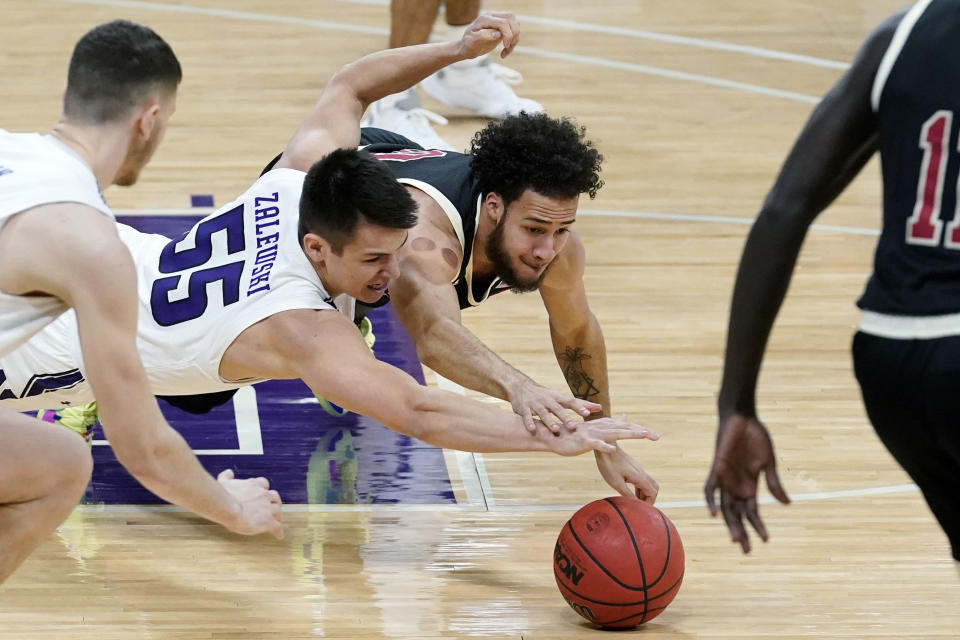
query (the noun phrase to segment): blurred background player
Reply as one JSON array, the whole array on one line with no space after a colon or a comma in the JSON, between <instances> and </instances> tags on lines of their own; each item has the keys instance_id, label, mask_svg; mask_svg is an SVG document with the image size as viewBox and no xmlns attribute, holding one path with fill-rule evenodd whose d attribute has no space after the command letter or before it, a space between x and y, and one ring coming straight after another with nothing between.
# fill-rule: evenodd
<instances>
[{"instance_id":1,"label":"blurred background player","mask_svg":"<svg viewBox=\"0 0 960 640\"><path fill-rule=\"evenodd\" d=\"M817 106L793 147L752 228L742 256L732 300L722 384L718 399L719 421L715 456L705 488L708 505L715 516L715 489L720 488L721 511L732 538L748 553L750 546L743 519L747 519L764 541L769 537L757 509L756 491L759 472L764 472L772 494L783 503L790 502L778 478L771 437L757 415L755 389L767 338L785 295L804 237L814 219L843 191L878 149L881 155L883 187L883 225L875 254L874 271L859 302L863 317L853 343L854 366L868 416L882 442L914 480L949 539L954 559L960 562L960 430L955 401L960 391L960 220L956 113L960 113L960 62L952 54L960 41L960 0L924 0L886 20L867 37L849 70Z\"/></svg>"},{"instance_id":2,"label":"blurred background player","mask_svg":"<svg viewBox=\"0 0 960 640\"><path fill-rule=\"evenodd\" d=\"M92 29L79 40L71 57L61 119L49 135L0 133L0 355L8 353L71 307L75 308L82 351L91 386L100 400L106 431L120 460L143 485L160 496L240 533L252 534L268 531L281 538L280 499L264 479L235 480L228 470L217 481L202 468L180 435L166 424L150 391L135 345L137 314L136 278L129 252L119 240L112 214L100 191L112 184L132 185L160 142L174 108L182 70L170 46L149 28L126 21L114 21ZM89 450L67 431L0 409L0 546L0 582L4 581L29 554L72 511L89 480L92 465Z\"/></svg>"},{"instance_id":3,"label":"blurred background player","mask_svg":"<svg viewBox=\"0 0 960 640\"><path fill-rule=\"evenodd\" d=\"M523 79L518 72L493 62L488 54L475 59L460 62L440 70L422 81L419 86L432 98L448 106L464 109L485 117L500 118L523 111L533 113L542 111L543 107L534 100L518 97L510 85L520 83ZM391 24L389 46L393 48L428 42L442 3L447 27L443 37L450 42L459 40L464 30L480 13L481 0L391 0L390 11ZM386 97L370 105L364 124L400 133L426 148L453 150L452 146L433 130L431 123L446 124L447 120L441 116L422 108L417 92L413 88Z\"/></svg>"}]
</instances>

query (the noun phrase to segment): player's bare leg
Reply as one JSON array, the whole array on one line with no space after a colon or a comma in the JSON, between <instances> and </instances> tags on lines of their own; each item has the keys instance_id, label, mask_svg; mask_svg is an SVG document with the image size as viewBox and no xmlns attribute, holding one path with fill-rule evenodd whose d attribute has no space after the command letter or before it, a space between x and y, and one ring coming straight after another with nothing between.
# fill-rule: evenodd
<instances>
[{"instance_id":1,"label":"player's bare leg","mask_svg":"<svg viewBox=\"0 0 960 640\"><path fill-rule=\"evenodd\" d=\"M0 439L3 443L0 453L0 584L4 581L48 535L68 516L83 494L89 481L92 469L92 460L89 448L81 437L61 427L39 421L6 409L0 409Z\"/></svg>"},{"instance_id":2,"label":"player's bare leg","mask_svg":"<svg viewBox=\"0 0 960 640\"><path fill-rule=\"evenodd\" d=\"M421 107L420 97L412 87L406 91L384 97L370 105L364 120L364 126L377 127L398 133L429 149L440 149L453 150L452 146L434 131L432 124L448 124L446 119ZM429 39L439 8L440 0L391 0L391 26L389 44L391 48L427 43Z\"/></svg>"},{"instance_id":3,"label":"player's bare leg","mask_svg":"<svg viewBox=\"0 0 960 640\"><path fill-rule=\"evenodd\" d=\"M391 48L427 43L439 8L440 0L391 0L390 9L391 22L389 44ZM470 22L477 16L475 15L466 22Z\"/></svg>"},{"instance_id":4,"label":"player's bare leg","mask_svg":"<svg viewBox=\"0 0 960 640\"><path fill-rule=\"evenodd\" d=\"M480 0L447 0L445 3L445 17L448 25L456 27L462 27L467 25L477 18L479 14L481 4Z\"/></svg>"}]
</instances>

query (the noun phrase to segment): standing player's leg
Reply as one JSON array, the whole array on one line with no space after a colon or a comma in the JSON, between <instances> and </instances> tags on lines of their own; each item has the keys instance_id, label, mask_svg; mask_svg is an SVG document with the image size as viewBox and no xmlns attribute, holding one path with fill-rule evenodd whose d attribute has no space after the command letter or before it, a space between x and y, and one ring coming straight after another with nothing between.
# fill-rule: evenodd
<instances>
[{"instance_id":1,"label":"standing player's leg","mask_svg":"<svg viewBox=\"0 0 960 640\"><path fill-rule=\"evenodd\" d=\"M446 119L422 108L416 90L412 89L385 97L370 105L364 120L364 126L379 128L399 133L428 149L440 149L453 150L452 146L433 130L431 123L446 124ZM441 0L391 0L390 9L391 20L389 46L393 48L428 43Z\"/></svg>"},{"instance_id":2,"label":"standing player's leg","mask_svg":"<svg viewBox=\"0 0 960 640\"><path fill-rule=\"evenodd\" d=\"M960 508L955 498L960 492L960 459L951 454L943 438L948 431L956 441L960 434L956 428L955 398L960 366L956 359L960 354L960 338L944 338L936 340L895 340L857 333L853 349L855 370L869 418L882 442L921 490L928 505L949 539L954 559L960 561Z\"/></svg>"},{"instance_id":3,"label":"standing player's leg","mask_svg":"<svg viewBox=\"0 0 960 640\"><path fill-rule=\"evenodd\" d=\"M391 0L390 9L390 28L389 47L394 48L426 43L429 39L440 4L440 0ZM470 18L467 23L471 22L474 18Z\"/></svg>"},{"instance_id":4,"label":"standing player's leg","mask_svg":"<svg viewBox=\"0 0 960 640\"><path fill-rule=\"evenodd\" d=\"M0 439L4 444L0 451L0 584L4 581L24 560L70 513L82 496L89 481L92 469L92 458L88 447L82 438L63 428L36 420L6 409L0 409Z\"/></svg>"},{"instance_id":5,"label":"standing player's leg","mask_svg":"<svg viewBox=\"0 0 960 640\"><path fill-rule=\"evenodd\" d=\"M542 105L531 99L518 97L510 85L519 84L522 80L521 73L493 62L491 53L477 58L452 64L424 79L420 84L421 88L434 99L449 106L468 110L485 117L502 118L522 112L535 113L543 111ZM445 9L447 26L446 39L452 41L460 40L464 30L480 13L481 0L446 0Z\"/></svg>"},{"instance_id":6,"label":"standing player's leg","mask_svg":"<svg viewBox=\"0 0 960 640\"><path fill-rule=\"evenodd\" d=\"M462 28L468 25L479 16L481 3L480 0L445 0L445 17L448 27L453 28Z\"/></svg>"},{"instance_id":7,"label":"standing player's leg","mask_svg":"<svg viewBox=\"0 0 960 640\"><path fill-rule=\"evenodd\" d=\"M936 508L932 502L931 507L950 539L954 559L960 562L960 462L960 416L956 401L960 387L960 336L937 339L937 346L930 356L931 362L922 386L926 391L926 406L928 418L933 432L933 445L943 456L942 466L944 478L936 488Z\"/></svg>"}]
</instances>

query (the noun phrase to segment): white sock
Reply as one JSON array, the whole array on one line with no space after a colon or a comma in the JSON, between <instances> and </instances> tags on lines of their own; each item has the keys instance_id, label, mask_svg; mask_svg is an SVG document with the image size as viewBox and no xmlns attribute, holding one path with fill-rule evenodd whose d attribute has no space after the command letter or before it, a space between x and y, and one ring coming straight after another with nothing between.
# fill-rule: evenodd
<instances>
[{"instance_id":1,"label":"white sock","mask_svg":"<svg viewBox=\"0 0 960 640\"><path fill-rule=\"evenodd\" d=\"M955 561L955 567L957 571L958 575L959 578L960 576L960 561Z\"/></svg>"}]
</instances>

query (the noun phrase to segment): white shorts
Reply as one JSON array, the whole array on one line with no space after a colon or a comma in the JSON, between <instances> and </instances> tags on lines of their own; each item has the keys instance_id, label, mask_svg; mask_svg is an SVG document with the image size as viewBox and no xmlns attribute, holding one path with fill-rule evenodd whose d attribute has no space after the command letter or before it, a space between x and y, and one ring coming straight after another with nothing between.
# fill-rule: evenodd
<instances>
[{"instance_id":1,"label":"white shorts","mask_svg":"<svg viewBox=\"0 0 960 640\"><path fill-rule=\"evenodd\" d=\"M72 315L71 310L12 352L0 357L0 406L21 411L58 408L83 405L94 400L93 393L82 372L82 361L78 354L74 353L72 345L76 340L70 340L65 329L70 326L67 316Z\"/></svg>"}]
</instances>

